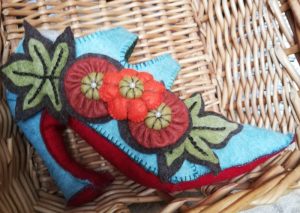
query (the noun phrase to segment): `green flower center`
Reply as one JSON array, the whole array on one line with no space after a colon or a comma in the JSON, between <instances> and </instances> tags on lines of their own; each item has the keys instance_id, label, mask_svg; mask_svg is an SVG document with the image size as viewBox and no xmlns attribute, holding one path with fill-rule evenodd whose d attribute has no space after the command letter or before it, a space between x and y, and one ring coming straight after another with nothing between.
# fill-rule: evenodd
<instances>
[{"instance_id":1,"label":"green flower center","mask_svg":"<svg viewBox=\"0 0 300 213\"><path fill-rule=\"evenodd\" d=\"M97 72L92 72L82 78L81 85L81 91L85 96L86 98L94 100L99 100L100 98L99 93L99 89L102 84L103 77L103 73Z\"/></svg>"},{"instance_id":2,"label":"green flower center","mask_svg":"<svg viewBox=\"0 0 300 213\"><path fill-rule=\"evenodd\" d=\"M146 119L145 118L145 123L147 127L156 130L160 130L169 126L171 122L172 118L172 112L171 108L164 103L163 103L155 110L153 110L148 113Z\"/></svg>"},{"instance_id":3,"label":"green flower center","mask_svg":"<svg viewBox=\"0 0 300 213\"><path fill-rule=\"evenodd\" d=\"M143 83L139 78L132 76L134 77L130 77L126 76L120 81L119 85L119 89L122 96L126 98L131 99L138 98L142 96L144 89Z\"/></svg>"}]
</instances>

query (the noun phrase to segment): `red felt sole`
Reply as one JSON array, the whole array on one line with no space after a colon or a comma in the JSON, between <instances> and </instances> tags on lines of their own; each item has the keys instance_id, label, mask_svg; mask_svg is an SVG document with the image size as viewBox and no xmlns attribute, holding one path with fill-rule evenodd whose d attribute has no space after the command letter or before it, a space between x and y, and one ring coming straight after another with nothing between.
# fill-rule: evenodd
<instances>
[{"instance_id":1,"label":"red felt sole","mask_svg":"<svg viewBox=\"0 0 300 213\"><path fill-rule=\"evenodd\" d=\"M212 173L207 174L198 178L197 180L182 182L177 184L161 182L159 178L152 173L148 172L117 147L100 135L95 131L81 122L73 118L69 118L69 126L77 132L81 138L85 140L99 153L113 165L119 169L123 174L137 182L146 186L168 192L179 191L194 188L198 188L202 186L211 184L236 177L253 169L257 166L278 153L274 153L270 155L261 157L250 163L240 166L233 167L223 170L216 176ZM98 190L102 189L112 181L111 177L104 174L100 174L84 168L77 163L68 155L63 142L62 129L61 124L57 121L48 113L44 111L41 121L41 131L47 147L48 147L49 151L61 166L75 176L82 179L86 179L97 185ZM87 189L89 192L80 192L74 196L69 204L75 205L79 205L94 198L102 193L95 193L93 189Z\"/></svg>"},{"instance_id":2,"label":"red felt sole","mask_svg":"<svg viewBox=\"0 0 300 213\"><path fill-rule=\"evenodd\" d=\"M103 193L103 188L101 189L97 189L93 187L95 186L89 185L81 191L77 192L74 196L69 199L67 205L70 206L79 206L81 205L89 202L92 201Z\"/></svg>"},{"instance_id":3,"label":"red felt sole","mask_svg":"<svg viewBox=\"0 0 300 213\"><path fill-rule=\"evenodd\" d=\"M74 119L70 119L69 125L73 129L79 134L81 138L85 140L98 152L121 172L131 179L135 180L137 182L146 186L168 192L179 191L193 188L197 188L202 186L207 185L236 177L253 169L260 164L264 162L268 159L277 154L278 153L274 153L270 155L261 157L250 163L240 166L233 167L226 169L222 171L216 176L212 173L207 174L198 178L197 180L183 182L176 184L161 182L159 178L152 173L148 172L134 161L127 155L122 151L110 142L105 139L92 129L88 127L84 124Z\"/></svg>"}]
</instances>

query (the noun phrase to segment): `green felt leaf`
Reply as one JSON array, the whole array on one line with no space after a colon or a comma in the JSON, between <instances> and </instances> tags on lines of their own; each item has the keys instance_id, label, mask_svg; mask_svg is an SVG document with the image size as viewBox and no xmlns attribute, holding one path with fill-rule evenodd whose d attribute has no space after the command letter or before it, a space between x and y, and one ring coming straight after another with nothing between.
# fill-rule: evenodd
<instances>
[{"instance_id":1,"label":"green felt leaf","mask_svg":"<svg viewBox=\"0 0 300 213\"><path fill-rule=\"evenodd\" d=\"M29 55L31 56L33 63L34 66L32 67L34 68L31 72L41 76L43 76L45 70L47 73L47 70L51 63L49 54L43 43L35 39L31 38L28 43Z\"/></svg>"},{"instance_id":2,"label":"green felt leaf","mask_svg":"<svg viewBox=\"0 0 300 213\"><path fill-rule=\"evenodd\" d=\"M167 166L171 166L174 161L180 157L181 157L185 150L185 143L182 143L181 145L177 147L172 150L165 153L166 160Z\"/></svg>"},{"instance_id":3,"label":"green felt leaf","mask_svg":"<svg viewBox=\"0 0 300 213\"><path fill-rule=\"evenodd\" d=\"M184 142L179 146L170 151L166 152L165 154L167 166L171 166L174 161L179 158L183 155L185 151L194 158L200 161L207 162L211 164L217 164L219 163L218 159L212 150L205 142L205 141L200 138L196 130L192 130L190 133L188 138L186 138Z\"/></svg>"},{"instance_id":4,"label":"green felt leaf","mask_svg":"<svg viewBox=\"0 0 300 213\"><path fill-rule=\"evenodd\" d=\"M65 65L66 65L69 53L69 49L67 43L63 42L58 44L53 55L52 64L51 62L50 71L51 69L50 74L51 75L58 77L59 77Z\"/></svg>"},{"instance_id":5,"label":"green felt leaf","mask_svg":"<svg viewBox=\"0 0 300 213\"><path fill-rule=\"evenodd\" d=\"M192 97L185 100L184 102L185 104L188 108L190 112L190 114L192 118L192 120L196 117L197 117L200 112L204 111L204 105L202 101L201 95L199 94L197 94L193 96Z\"/></svg>"},{"instance_id":6,"label":"green felt leaf","mask_svg":"<svg viewBox=\"0 0 300 213\"><path fill-rule=\"evenodd\" d=\"M24 110L37 106L45 95L49 97L56 111L61 111L62 105L59 95L59 77L63 69L66 64L69 53L68 46L66 43L59 43L56 47L53 56L52 60L50 61L49 55L47 51L44 47L42 43L38 42L29 43L29 52L31 48L32 50L31 56L36 58L33 60L36 61L36 66L39 70L42 66L43 76L44 77L35 79L33 86L26 96L24 100L23 107ZM33 47L40 45L38 49Z\"/></svg>"},{"instance_id":7,"label":"green felt leaf","mask_svg":"<svg viewBox=\"0 0 300 213\"><path fill-rule=\"evenodd\" d=\"M211 113L212 114L207 114L197 118L193 119L193 131L195 131L199 137L207 143L213 146L221 146L223 142L225 143L234 133L239 127L240 126L236 123L231 122L226 119L220 115Z\"/></svg>"},{"instance_id":8,"label":"green felt leaf","mask_svg":"<svg viewBox=\"0 0 300 213\"><path fill-rule=\"evenodd\" d=\"M190 133L190 137L187 138L185 142L185 148L187 152L197 160L207 162L211 164L218 164L219 162L218 158L216 156L210 147L199 137L197 132L195 131L191 131Z\"/></svg>"},{"instance_id":9,"label":"green felt leaf","mask_svg":"<svg viewBox=\"0 0 300 213\"><path fill-rule=\"evenodd\" d=\"M216 149L224 147L232 136L238 133L242 127L238 124L230 121L218 114L213 112L204 112L204 105L200 93L184 101L190 112L191 120L191 128L182 144L175 148L164 153L165 162L162 161L162 167L169 167L165 169L160 170L164 177L170 178L180 167L184 160L192 161L194 163L206 166L216 173L218 173L220 169L220 163L218 157L214 152L213 148Z\"/></svg>"},{"instance_id":10,"label":"green felt leaf","mask_svg":"<svg viewBox=\"0 0 300 213\"><path fill-rule=\"evenodd\" d=\"M67 43L63 42L56 45L55 50L51 59L48 51L42 42L36 39L32 38L28 42L28 50L31 60L26 60L24 59L15 61L5 67L2 71L6 76L8 78L12 81L14 85L20 87L29 86L30 88L26 94L22 106L23 110L28 110L38 106L42 101L45 96L48 96L53 106L56 111L60 111L62 109L62 105L59 94L59 78L67 62L69 54L69 49Z\"/></svg>"},{"instance_id":11,"label":"green felt leaf","mask_svg":"<svg viewBox=\"0 0 300 213\"><path fill-rule=\"evenodd\" d=\"M30 70L34 70L33 62L25 60L20 60L10 64L4 68L3 67L2 71L6 76L8 78L17 86L21 87L30 85L34 82L36 75Z\"/></svg>"}]
</instances>

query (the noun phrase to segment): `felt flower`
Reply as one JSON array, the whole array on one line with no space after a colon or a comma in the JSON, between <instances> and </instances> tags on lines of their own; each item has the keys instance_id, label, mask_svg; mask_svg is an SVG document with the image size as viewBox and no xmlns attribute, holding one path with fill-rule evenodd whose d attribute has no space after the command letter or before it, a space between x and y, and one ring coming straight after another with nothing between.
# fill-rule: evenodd
<instances>
[{"instance_id":1,"label":"felt flower","mask_svg":"<svg viewBox=\"0 0 300 213\"><path fill-rule=\"evenodd\" d=\"M127 119L134 122L138 122L144 120L149 110L155 109L157 107L161 104L165 88L163 84L159 82L154 80L152 75L148 73L144 72L140 72L130 69L123 69L120 73L114 72L107 73L104 77L102 86L99 91L101 99L107 102L109 115L117 120L122 120Z\"/></svg>"},{"instance_id":2,"label":"felt flower","mask_svg":"<svg viewBox=\"0 0 300 213\"><path fill-rule=\"evenodd\" d=\"M163 148L172 145L176 143L180 143L179 141L182 137L189 127L189 112L185 104L174 94L168 91L165 91L162 103L156 108L149 112L144 120L138 123L134 122L128 122L130 133L135 140L139 144L143 147L148 149L159 148Z\"/></svg>"},{"instance_id":3,"label":"felt flower","mask_svg":"<svg viewBox=\"0 0 300 213\"><path fill-rule=\"evenodd\" d=\"M73 111L80 116L87 119L97 119L102 118L108 115L108 112L104 102L101 99L99 95L99 89L101 88L104 74L108 72L116 72L122 68L118 63L107 57L102 56L98 55L86 55L76 60L67 71L64 77L64 91L67 101L71 107Z\"/></svg>"}]
</instances>

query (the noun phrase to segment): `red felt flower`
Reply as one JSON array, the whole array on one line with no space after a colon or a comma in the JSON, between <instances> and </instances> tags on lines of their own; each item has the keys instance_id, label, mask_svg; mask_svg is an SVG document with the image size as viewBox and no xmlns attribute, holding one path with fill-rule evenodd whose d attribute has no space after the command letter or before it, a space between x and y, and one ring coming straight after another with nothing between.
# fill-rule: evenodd
<instances>
[{"instance_id":1,"label":"red felt flower","mask_svg":"<svg viewBox=\"0 0 300 213\"><path fill-rule=\"evenodd\" d=\"M104 102L101 99L99 95L99 88L101 88L104 74L108 72L116 72L121 69L121 66L116 62L106 57L98 55L87 55L87 56L77 59L71 66L67 71L64 77L64 86L65 96L69 104L75 113L85 118L90 119L95 119L104 117L108 116L108 112Z\"/></svg>"},{"instance_id":2,"label":"red felt flower","mask_svg":"<svg viewBox=\"0 0 300 213\"><path fill-rule=\"evenodd\" d=\"M150 149L155 148L164 148L168 146L172 145L179 141L188 129L189 127L189 112L185 104L174 94L168 91L165 91L162 103L155 109L149 112L144 120L140 122L129 122L128 125L130 132L135 141L143 147Z\"/></svg>"},{"instance_id":3,"label":"red felt flower","mask_svg":"<svg viewBox=\"0 0 300 213\"><path fill-rule=\"evenodd\" d=\"M103 84L99 91L101 99L107 102L108 108L109 113L114 119L121 120L127 119L134 122L138 122L143 120L149 111L157 107L161 104L165 88L163 84L159 82L154 80L152 75L148 73L144 72L140 72L130 69L124 69L119 72L111 72L106 74L103 79Z\"/></svg>"}]
</instances>

